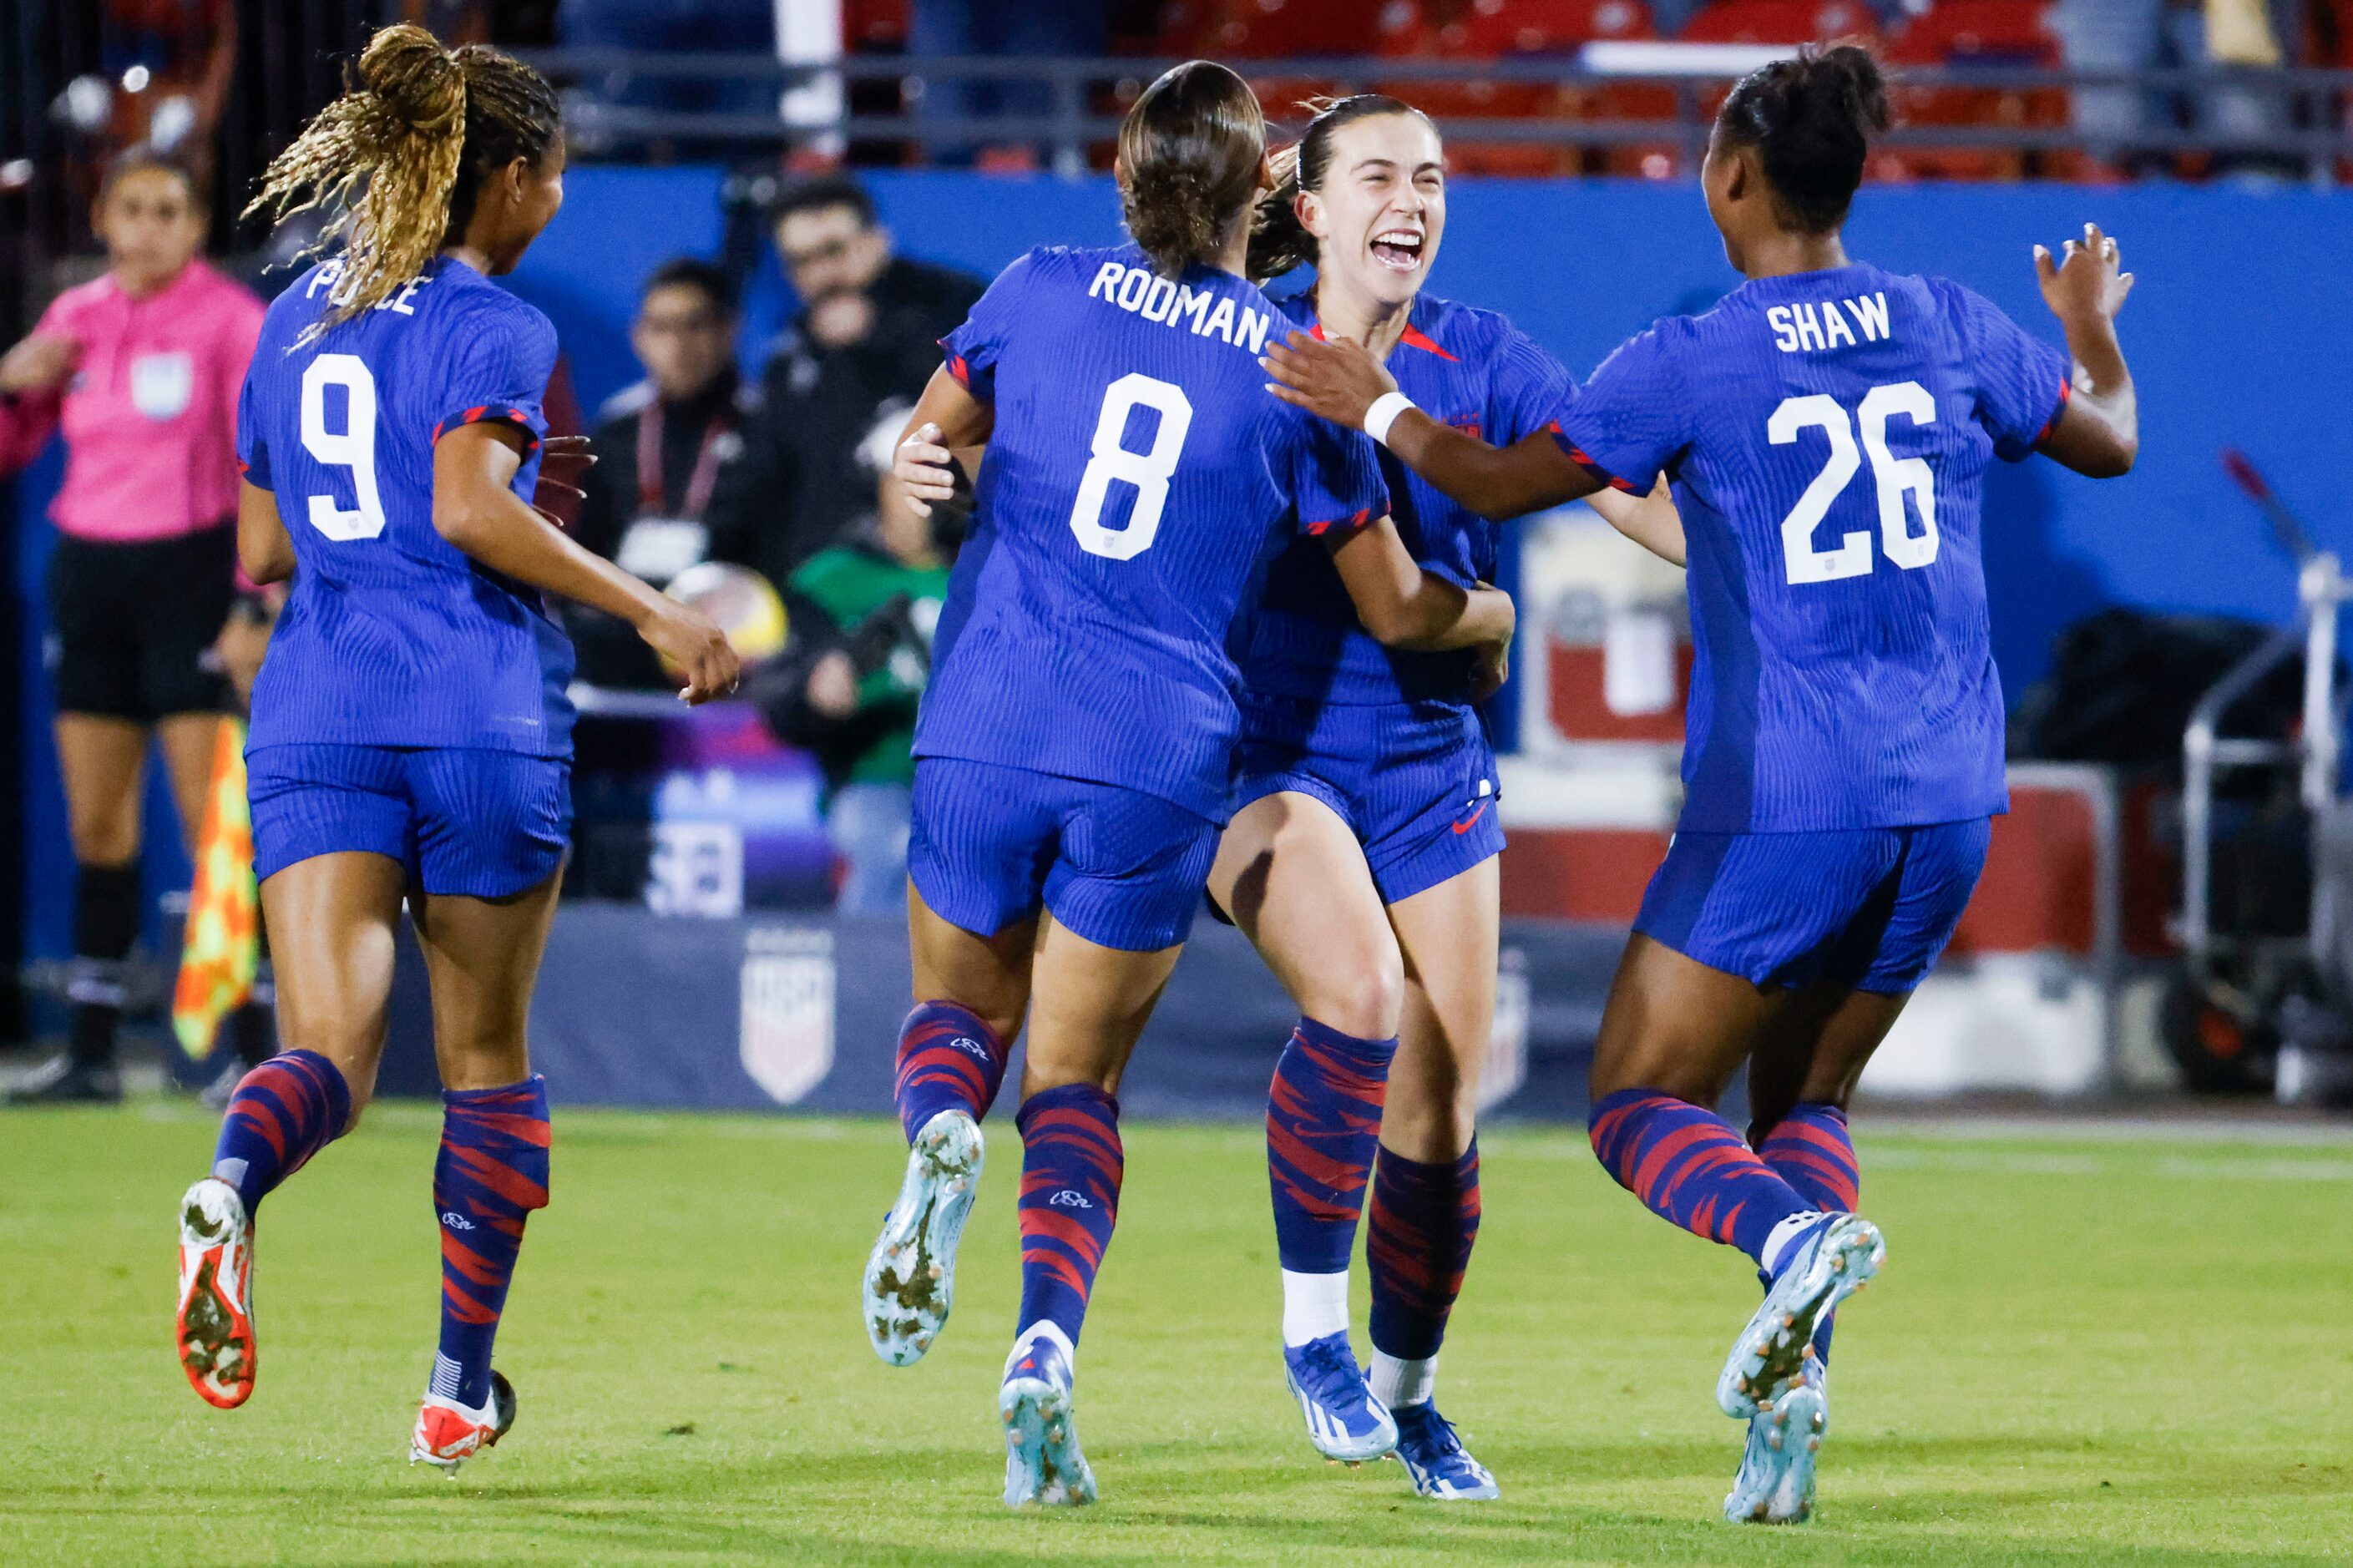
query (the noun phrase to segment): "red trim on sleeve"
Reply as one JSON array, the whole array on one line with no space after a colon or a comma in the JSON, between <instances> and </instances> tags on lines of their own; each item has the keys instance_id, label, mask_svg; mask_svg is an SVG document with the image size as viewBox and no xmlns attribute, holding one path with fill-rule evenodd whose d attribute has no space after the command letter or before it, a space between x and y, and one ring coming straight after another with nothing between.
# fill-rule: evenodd
<instances>
[{"instance_id":1,"label":"red trim on sleeve","mask_svg":"<svg viewBox=\"0 0 2353 1568\"><path fill-rule=\"evenodd\" d=\"M1320 536L1335 528L1345 531L1351 531L1366 524L1372 517L1372 509L1368 507L1344 520L1324 520L1309 523L1304 531L1311 536Z\"/></svg>"},{"instance_id":2,"label":"red trim on sleeve","mask_svg":"<svg viewBox=\"0 0 2353 1568\"><path fill-rule=\"evenodd\" d=\"M2032 446L2040 447L2052 435L2059 421L2072 399L2072 382L2063 378L2058 406L2034 439Z\"/></svg>"},{"instance_id":3,"label":"red trim on sleeve","mask_svg":"<svg viewBox=\"0 0 2353 1568\"><path fill-rule=\"evenodd\" d=\"M530 417L523 410L511 405L496 406L484 405L467 409L453 418L446 420L436 426L431 435L430 443L435 445L449 430L474 423L489 421L509 424L524 435L527 442L526 454L541 446L541 438L532 427Z\"/></svg>"},{"instance_id":4,"label":"red trim on sleeve","mask_svg":"<svg viewBox=\"0 0 2353 1568\"><path fill-rule=\"evenodd\" d=\"M1640 495L1645 492L1611 472L1573 442L1561 429L1556 421L1546 427L1569 458L1590 474L1611 488L1628 494Z\"/></svg>"}]
</instances>

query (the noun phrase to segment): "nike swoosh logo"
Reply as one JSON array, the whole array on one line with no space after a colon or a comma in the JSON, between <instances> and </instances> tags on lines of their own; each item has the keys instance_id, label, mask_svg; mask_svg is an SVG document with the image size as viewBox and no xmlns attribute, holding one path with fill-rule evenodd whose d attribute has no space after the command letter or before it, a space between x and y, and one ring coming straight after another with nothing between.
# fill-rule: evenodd
<instances>
[{"instance_id":1,"label":"nike swoosh logo","mask_svg":"<svg viewBox=\"0 0 2353 1568\"><path fill-rule=\"evenodd\" d=\"M1467 833L1482 816L1489 803L1482 802L1470 817L1461 822L1451 825L1452 833L1458 836Z\"/></svg>"}]
</instances>

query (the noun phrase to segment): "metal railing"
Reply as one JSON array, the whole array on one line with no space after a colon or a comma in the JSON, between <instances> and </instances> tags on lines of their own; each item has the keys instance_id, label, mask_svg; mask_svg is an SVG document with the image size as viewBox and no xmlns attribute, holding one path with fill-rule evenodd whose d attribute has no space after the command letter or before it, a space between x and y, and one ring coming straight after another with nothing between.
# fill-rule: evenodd
<instances>
[{"instance_id":1,"label":"metal railing","mask_svg":"<svg viewBox=\"0 0 2353 1568\"><path fill-rule=\"evenodd\" d=\"M913 148L1027 143L1046 148L1057 171L1077 174L1117 134L1119 107L1173 58L850 56L828 66L789 65L762 56L554 49L528 53L531 62L572 92L575 135L590 148L616 153L666 142L723 142L767 151L833 140L900 142ZM2295 167L2316 182L2333 182L2339 163L2353 161L2353 71L2313 68L2202 68L2134 72L1971 65L1903 69L1897 77L1898 107L1946 90L2014 96L2052 109L2052 123L1900 123L1883 142L1893 152L1957 148L2025 153L2089 151L2105 157L2205 153ZM1672 98L1672 111L1653 117L1438 115L1456 141L1567 149L1669 146L1691 160L1704 149L1712 105L1737 74L1718 66L1630 73L1593 71L1570 58L1522 57L1486 60L1342 57L1233 61L1236 68L1259 84L1277 123L1303 117L1282 89L1345 91L1384 87L1411 98L1416 87L1541 87L1597 102L1610 89L1651 87ZM620 102L650 85L752 81L786 89L838 78L851 107L833 121L789 122L780 114L684 110ZM2226 98L2265 125L2199 126L2157 119L2118 128L2071 124L2063 105L2075 92L2132 93L2182 118L2186 108ZM923 101L942 83L995 86L1018 102L989 113L945 113ZM896 109L857 108L889 93L858 89L895 89Z\"/></svg>"}]
</instances>

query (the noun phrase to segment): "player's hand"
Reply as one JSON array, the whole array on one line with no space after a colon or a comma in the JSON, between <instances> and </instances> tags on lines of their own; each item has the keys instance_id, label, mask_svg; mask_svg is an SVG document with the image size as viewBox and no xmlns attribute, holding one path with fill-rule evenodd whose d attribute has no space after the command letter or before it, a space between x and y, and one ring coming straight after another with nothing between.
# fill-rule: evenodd
<instances>
[{"instance_id":1,"label":"player's hand","mask_svg":"<svg viewBox=\"0 0 2353 1568\"><path fill-rule=\"evenodd\" d=\"M1358 342L1319 339L1294 330L1285 342L1271 343L1260 363L1274 379L1266 389L1276 397L1345 427L1361 430L1366 412L1380 397L1398 389L1396 382L1380 362Z\"/></svg>"},{"instance_id":2,"label":"player's hand","mask_svg":"<svg viewBox=\"0 0 2353 1568\"><path fill-rule=\"evenodd\" d=\"M1469 699L1474 705L1484 702L1500 691L1508 679L1510 643L1506 640L1479 645L1475 651L1476 656Z\"/></svg>"},{"instance_id":3,"label":"player's hand","mask_svg":"<svg viewBox=\"0 0 2353 1568\"><path fill-rule=\"evenodd\" d=\"M935 424L926 423L910 433L895 451L892 472L908 494L910 507L920 516L931 515L931 503L951 500L955 494L955 472L953 455L941 442L942 433Z\"/></svg>"},{"instance_id":4,"label":"player's hand","mask_svg":"<svg viewBox=\"0 0 2353 1568\"><path fill-rule=\"evenodd\" d=\"M586 435L560 435L544 437L542 448L543 468L549 461L574 461L587 467L593 465L599 460L592 449L591 437Z\"/></svg>"},{"instance_id":5,"label":"player's hand","mask_svg":"<svg viewBox=\"0 0 2353 1568\"><path fill-rule=\"evenodd\" d=\"M681 700L694 706L733 692L740 678L740 660L719 626L702 613L665 596L653 615L638 627L640 637L671 668L684 673L686 683L679 694Z\"/></svg>"},{"instance_id":6,"label":"player's hand","mask_svg":"<svg viewBox=\"0 0 2353 1568\"><path fill-rule=\"evenodd\" d=\"M2114 318L2118 313L2135 281L2133 274L2121 271L2119 245L2094 224L2086 223L2083 241L2068 240L2056 261L2046 247L2034 247L2034 258L2042 292L2048 307L2063 321Z\"/></svg>"},{"instance_id":7,"label":"player's hand","mask_svg":"<svg viewBox=\"0 0 2353 1568\"><path fill-rule=\"evenodd\" d=\"M78 366L82 347L76 340L53 336L35 335L26 337L0 358L0 394L48 390L64 383Z\"/></svg>"}]
</instances>

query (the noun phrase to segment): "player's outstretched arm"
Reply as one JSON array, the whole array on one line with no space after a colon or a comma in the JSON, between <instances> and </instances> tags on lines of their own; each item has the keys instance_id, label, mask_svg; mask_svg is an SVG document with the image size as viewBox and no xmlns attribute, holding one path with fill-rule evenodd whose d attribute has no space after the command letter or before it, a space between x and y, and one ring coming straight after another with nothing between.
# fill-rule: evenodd
<instances>
[{"instance_id":1,"label":"player's outstretched arm","mask_svg":"<svg viewBox=\"0 0 2353 1568\"><path fill-rule=\"evenodd\" d=\"M1365 429L1440 490L1481 516L1498 521L1522 516L1592 494L1603 482L1570 458L1549 434L1536 434L1503 449L1440 423L1403 399L1385 367L1359 343L1316 339L1294 331L1284 343L1271 343L1261 363L1274 379L1267 388L1275 396L1348 428Z\"/></svg>"},{"instance_id":2,"label":"player's outstretched arm","mask_svg":"<svg viewBox=\"0 0 2353 1568\"><path fill-rule=\"evenodd\" d=\"M1588 503L1620 533L1673 565L1686 565L1685 538L1680 515L1673 502L1669 483L1662 473L1648 496L1637 498L1605 487L1588 498Z\"/></svg>"},{"instance_id":3,"label":"player's outstretched arm","mask_svg":"<svg viewBox=\"0 0 2353 1568\"><path fill-rule=\"evenodd\" d=\"M274 492L240 480L236 543L240 565L247 577L259 586L288 581L294 574L296 559L290 539L279 511Z\"/></svg>"},{"instance_id":4,"label":"player's outstretched arm","mask_svg":"<svg viewBox=\"0 0 2353 1568\"><path fill-rule=\"evenodd\" d=\"M2092 478L2113 478L2130 471L2138 451L2137 394L2116 332L2115 320L2133 285L2134 275L2121 270L2118 243L2087 223L2083 242L2069 240L2057 261L2044 247L2035 247L2035 262L2043 299L2062 323L2075 366L2073 394L2042 449L2063 466Z\"/></svg>"},{"instance_id":5,"label":"player's outstretched arm","mask_svg":"<svg viewBox=\"0 0 2353 1568\"><path fill-rule=\"evenodd\" d=\"M436 445L432 517L435 530L458 550L495 571L625 620L659 654L686 674L683 700L697 704L733 690L740 672L737 658L714 623L576 543L551 521L520 498L511 487L522 463L525 437L511 426L480 421L453 428Z\"/></svg>"},{"instance_id":6,"label":"player's outstretched arm","mask_svg":"<svg viewBox=\"0 0 2353 1568\"><path fill-rule=\"evenodd\" d=\"M976 397L944 366L935 371L910 418L894 457L894 474L907 490L918 513L929 516L932 503L951 500L955 493L955 452L981 447L993 431L994 405Z\"/></svg>"},{"instance_id":7,"label":"player's outstretched arm","mask_svg":"<svg viewBox=\"0 0 2353 1568\"><path fill-rule=\"evenodd\" d=\"M1422 569L1406 549L1392 520L1385 515L1376 522L1356 530L1333 547L1333 560L1368 633L1385 645L1407 648L1439 649L1508 644L1515 626L1515 613L1508 595L1486 585L1470 591Z\"/></svg>"}]
</instances>

